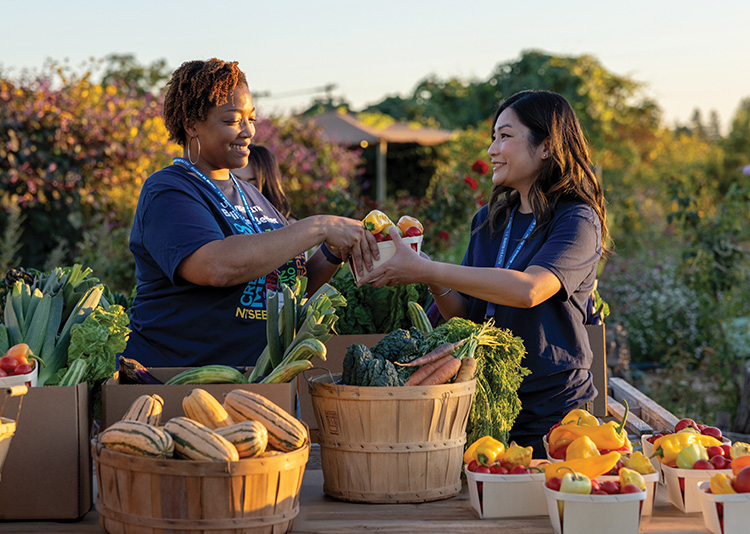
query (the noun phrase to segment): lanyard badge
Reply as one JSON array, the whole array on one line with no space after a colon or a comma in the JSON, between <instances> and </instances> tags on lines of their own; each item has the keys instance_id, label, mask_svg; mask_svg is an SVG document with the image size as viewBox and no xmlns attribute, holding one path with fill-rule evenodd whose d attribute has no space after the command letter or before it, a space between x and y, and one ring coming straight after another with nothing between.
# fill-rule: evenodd
<instances>
[{"instance_id":1,"label":"lanyard badge","mask_svg":"<svg viewBox=\"0 0 750 534\"><path fill-rule=\"evenodd\" d=\"M509 219L503 234L503 238L501 244L495 264L495 268L500 268L509 269L511 265L518 255L523 247L527 239L534 229L536 224L536 220L532 219L518 244L506 263L505 258L510 238L511 230L515 214L519 206L515 206L511 212ZM496 304L488 301L486 312L486 318L494 317L496 308Z\"/></svg>"}]
</instances>

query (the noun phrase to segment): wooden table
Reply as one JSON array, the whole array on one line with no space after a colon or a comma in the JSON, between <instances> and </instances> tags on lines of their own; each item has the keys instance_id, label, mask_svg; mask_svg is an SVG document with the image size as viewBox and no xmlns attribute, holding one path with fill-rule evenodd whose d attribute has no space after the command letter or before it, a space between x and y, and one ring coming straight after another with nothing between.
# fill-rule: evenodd
<instances>
[{"instance_id":1,"label":"wooden table","mask_svg":"<svg viewBox=\"0 0 750 534\"><path fill-rule=\"evenodd\" d=\"M514 519L479 519L471 506L466 484L458 496L450 499L418 504L364 504L341 502L323 494L323 474L316 464L316 469L307 469L304 475L300 498L300 512L290 533L295 534L348 534L356 532L399 534L429 533L474 534L480 529L485 532L511 532L521 534L554 534L549 518L545 516ZM658 485L654 514L644 518L641 532L646 533L672 534L707 533L701 513L683 514L669 503L665 486ZM15 534L103 533L99 526L98 515L94 509L79 522L0 522L0 532L11 532ZM603 525L599 532L607 533L607 526Z\"/></svg>"}]
</instances>

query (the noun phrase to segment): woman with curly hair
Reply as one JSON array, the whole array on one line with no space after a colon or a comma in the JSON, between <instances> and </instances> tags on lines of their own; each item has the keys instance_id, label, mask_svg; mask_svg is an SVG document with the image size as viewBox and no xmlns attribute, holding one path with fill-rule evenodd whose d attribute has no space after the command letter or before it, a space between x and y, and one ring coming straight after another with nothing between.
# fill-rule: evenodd
<instances>
[{"instance_id":1,"label":"woman with curly hair","mask_svg":"<svg viewBox=\"0 0 750 534\"><path fill-rule=\"evenodd\" d=\"M527 355L522 364L531 371L518 390L522 406L509 437L524 446L533 445L536 456L545 457L541 437L571 409L584 406L597 395L589 370L593 357L585 328L589 299L594 287L599 258L608 253L605 199L591 167L589 151L578 120L571 106L561 95L547 91L522 91L506 99L495 112L489 156L491 160L493 189L490 202L476 214L471 224L472 236L461 266L434 262L415 253L392 232L398 250L393 258L359 281L377 286L426 282L444 319L458 316L481 322L493 317L496 326L508 329L524 340Z\"/></svg>"},{"instance_id":2,"label":"woman with curly hair","mask_svg":"<svg viewBox=\"0 0 750 534\"><path fill-rule=\"evenodd\" d=\"M145 182L139 198L129 244L136 261L137 293L132 306L131 331L124 355L149 366L196 366L214 363L242 366L253 365L266 345L266 293L306 275L309 295L330 279L345 257L351 256L360 270L372 266L372 258L377 256L377 243L359 220L325 215L305 218L292 224L255 188L231 175L230 170L247 166L256 113L247 81L236 62L213 60L184 62L173 74L164 101L164 121L171 138L182 146L184 153L169 166L151 175ZM319 245L318 250L306 261L305 252Z\"/></svg>"}]
</instances>

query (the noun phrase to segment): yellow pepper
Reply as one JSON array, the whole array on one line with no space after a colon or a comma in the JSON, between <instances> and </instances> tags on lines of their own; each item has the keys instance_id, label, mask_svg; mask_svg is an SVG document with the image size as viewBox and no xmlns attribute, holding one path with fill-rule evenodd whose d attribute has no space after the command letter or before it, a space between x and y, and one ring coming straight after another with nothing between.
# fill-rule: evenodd
<instances>
[{"instance_id":1,"label":"yellow pepper","mask_svg":"<svg viewBox=\"0 0 750 534\"><path fill-rule=\"evenodd\" d=\"M629 411L627 401L625 401L625 413L621 422L619 424L613 420L597 426L568 424L558 426L552 429L549 435L549 447L550 451L555 451L561 446L559 440L564 439L568 439L572 442L571 435L574 439L585 435L591 438L596 444L598 449L602 449L617 450L627 446L629 442L627 435L624 429ZM632 451L632 445L627 449Z\"/></svg>"},{"instance_id":2,"label":"yellow pepper","mask_svg":"<svg viewBox=\"0 0 750 534\"><path fill-rule=\"evenodd\" d=\"M649 459L640 451L635 451L627 457L623 457L623 465L628 468L634 470L642 475L655 473L655 469Z\"/></svg>"},{"instance_id":3,"label":"yellow pepper","mask_svg":"<svg viewBox=\"0 0 750 534\"><path fill-rule=\"evenodd\" d=\"M363 220L365 227L373 234L380 234L384 228L394 224L386 214L379 210L372 210Z\"/></svg>"},{"instance_id":4,"label":"yellow pepper","mask_svg":"<svg viewBox=\"0 0 750 534\"><path fill-rule=\"evenodd\" d=\"M643 491L646 491L646 485L645 480L641 474L634 470L624 467L619 470L619 482L621 488L628 484L633 484L638 487Z\"/></svg>"},{"instance_id":5,"label":"yellow pepper","mask_svg":"<svg viewBox=\"0 0 750 534\"><path fill-rule=\"evenodd\" d=\"M714 494L733 494L737 493L732 486L732 477L723 473L715 473L709 480L711 492Z\"/></svg>"},{"instance_id":6,"label":"yellow pepper","mask_svg":"<svg viewBox=\"0 0 750 534\"><path fill-rule=\"evenodd\" d=\"M465 463L469 463L475 459L479 464L488 466L500 459L505 451L505 447L504 443L493 438L490 434L481 438L471 445L465 453L464 458Z\"/></svg>"},{"instance_id":7,"label":"yellow pepper","mask_svg":"<svg viewBox=\"0 0 750 534\"><path fill-rule=\"evenodd\" d=\"M559 462L554 462L541 466L545 472L545 477L546 481L554 477L560 477L567 470L557 471L561 468L567 468L584 475L591 479L598 477L607 473L613 469L621 457L620 453L616 451L612 451L604 455L597 456L586 458L581 458Z\"/></svg>"},{"instance_id":8,"label":"yellow pepper","mask_svg":"<svg viewBox=\"0 0 750 534\"><path fill-rule=\"evenodd\" d=\"M734 442L730 448L730 458L732 459L737 458L741 456L746 456L750 455L750 444L743 442Z\"/></svg>"},{"instance_id":9,"label":"yellow pepper","mask_svg":"<svg viewBox=\"0 0 750 534\"><path fill-rule=\"evenodd\" d=\"M672 434L668 434L661 437L654 441L652 457L657 457L662 464L669 465L674 465L681 450L695 442L706 447L714 445L722 445L721 441L711 436L687 432L680 432Z\"/></svg>"},{"instance_id":10,"label":"yellow pepper","mask_svg":"<svg viewBox=\"0 0 750 534\"><path fill-rule=\"evenodd\" d=\"M572 441L566 450L565 459L568 460L582 458L586 458L596 456L600 456L600 453L595 442L588 436L584 435Z\"/></svg>"},{"instance_id":11,"label":"yellow pepper","mask_svg":"<svg viewBox=\"0 0 750 534\"><path fill-rule=\"evenodd\" d=\"M500 459L500 463L509 470L519 465L528 467L531 463L533 451L533 447L523 447L518 445L514 442L512 442Z\"/></svg>"},{"instance_id":12,"label":"yellow pepper","mask_svg":"<svg viewBox=\"0 0 750 534\"><path fill-rule=\"evenodd\" d=\"M574 424L581 426L598 426L599 422L597 418L584 409L573 409L561 420L561 425Z\"/></svg>"}]
</instances>

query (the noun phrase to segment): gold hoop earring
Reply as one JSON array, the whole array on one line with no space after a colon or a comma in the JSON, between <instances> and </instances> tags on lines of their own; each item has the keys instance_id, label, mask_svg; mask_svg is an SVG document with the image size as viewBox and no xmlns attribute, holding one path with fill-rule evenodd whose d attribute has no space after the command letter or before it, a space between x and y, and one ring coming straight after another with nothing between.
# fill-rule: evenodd
<instances>
[{"instance_id":1,"label":"gold hoop earring","mask_svg":"<svg viewBox=\"0 0 750 534\"><path fill-rule=\"evenodd\" d=\"M187 147L188 159L188 160L192 165L196 165L199 160L200 156L201 149L200 142L198 136L194 136L189 139ZM195 161L192 161L191 154L190 146L192 141L192 139L196 139L198 146L198 153L197 157Z\"/></svg>"}]
</instances>

